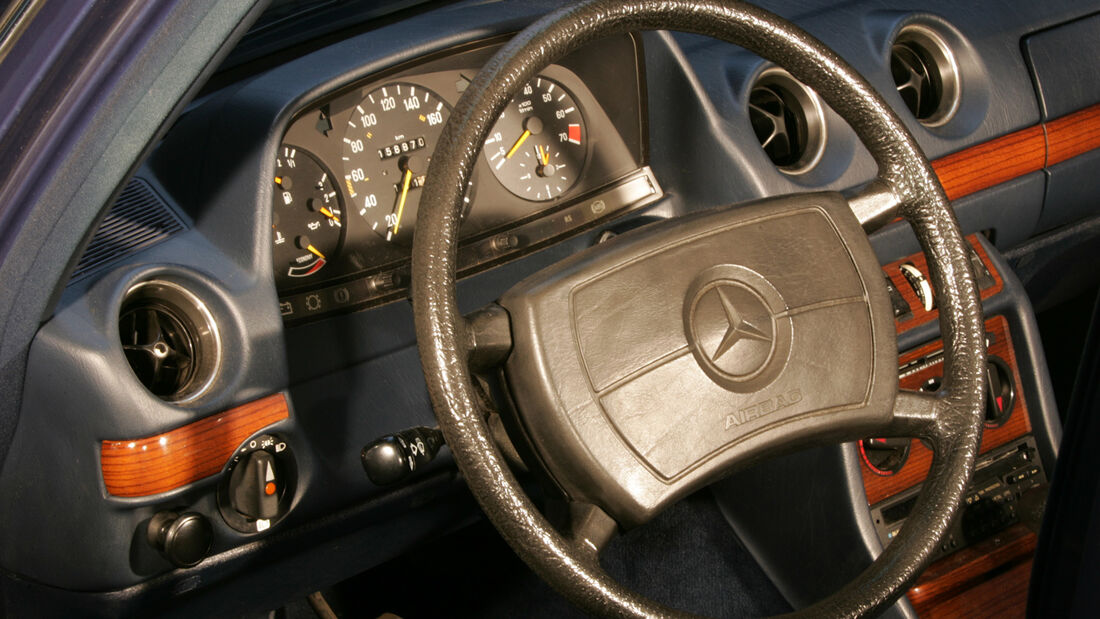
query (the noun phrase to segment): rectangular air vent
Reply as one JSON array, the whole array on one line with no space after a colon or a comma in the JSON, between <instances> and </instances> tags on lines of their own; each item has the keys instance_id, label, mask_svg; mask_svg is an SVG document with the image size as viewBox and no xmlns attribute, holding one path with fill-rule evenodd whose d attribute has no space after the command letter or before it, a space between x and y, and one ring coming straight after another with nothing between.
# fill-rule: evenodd
<instances>
[{"instance_id":1,"label":"rectangular air vent","mask_svg":"<svg viewBox=\"0 0 1100 619\"><path fill-rule=\"evenodd\" d=\"M144 180L134 178L127 184L110 210L99 226L81 258L69 283L77 281L135 252L157 243L184 229L184 223L153 190Z\"/></svg>"}]
</instances>

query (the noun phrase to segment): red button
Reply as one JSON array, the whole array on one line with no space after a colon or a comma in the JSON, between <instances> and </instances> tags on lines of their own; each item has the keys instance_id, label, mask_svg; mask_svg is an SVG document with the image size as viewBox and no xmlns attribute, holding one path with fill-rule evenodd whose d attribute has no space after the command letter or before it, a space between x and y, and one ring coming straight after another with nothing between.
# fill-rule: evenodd
<instances>
[{"instance_id":1,"label":"red button","mask_svg":"<svg viewBox=\"0 0 1100 619\"><path fill-rule=\"evenodd\" d=\"M274 495L277 489L275 482L267 482L264 489L266 495Z\"/></svg>"}]
</instances>

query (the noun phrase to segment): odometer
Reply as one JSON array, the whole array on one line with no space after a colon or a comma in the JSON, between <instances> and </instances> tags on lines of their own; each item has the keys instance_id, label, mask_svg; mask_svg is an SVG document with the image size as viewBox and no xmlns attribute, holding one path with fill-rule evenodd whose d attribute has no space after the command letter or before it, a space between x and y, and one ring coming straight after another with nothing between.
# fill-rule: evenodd
<instances>
[{"instance_id":1,"label":"odometer","mask_svg":"<svg viewBox=\"0 0 1100 619\"><path fill-rule=\"evenodd\" d=\"M450 113L450 107L435 93L425 87L409 83L392 82L371 90L352 112L344 139L345 185L354 204L353 209L369 228L387 240L410 244L417 217L417 209L428 165L442 128Z\"/></svg>"}]
</instances>

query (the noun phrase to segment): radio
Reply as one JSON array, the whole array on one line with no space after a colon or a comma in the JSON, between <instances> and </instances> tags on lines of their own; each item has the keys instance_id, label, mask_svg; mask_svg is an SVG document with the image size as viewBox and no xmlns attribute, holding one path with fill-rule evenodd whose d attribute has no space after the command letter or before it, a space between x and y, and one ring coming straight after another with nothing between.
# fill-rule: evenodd
<instances>
[{"instance_id":1,"label":"radio","mask_svg":"<svg viewBox=\"0 0 1100 619\"><path fill-rule=\"evenodd\" d=\"M976 543L1021 521L1020 499L1029 491L1044 492L1047 478L1032 437L1025 436L980 456L975 465L975 470L959 511L934 555L933 560ZM916 503L921 489L919 485L871 506L871 515L880 540L885 548L898 533Z\"/></svg>"}]
</instances>

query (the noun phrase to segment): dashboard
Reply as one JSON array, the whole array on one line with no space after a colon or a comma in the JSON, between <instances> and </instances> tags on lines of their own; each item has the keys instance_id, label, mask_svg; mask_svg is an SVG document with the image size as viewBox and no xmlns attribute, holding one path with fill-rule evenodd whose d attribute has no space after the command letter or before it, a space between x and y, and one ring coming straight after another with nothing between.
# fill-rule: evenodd
<instances>
[{"instance_id":1,"label":"dashboard","mask_svg":"<svg viewBox=\"0 0 1100 619\"><path fill-rule=\"evenodd\" d=\"M245 34L194 77L180 109L159 112L145 152L120 163L108 154L81 160L122 166L102 201L83 185L34 221L41 232L64 230L68 244L40 236L14 254L28 269L0 287L19 310L27 340L2 377L21 383L0 405L0 430L11 433L0 474L0 563L6 608L55 615L241 614L320 589L424 548L481 518L447 449L440 443L418 356L409 291L410 261L420 196L431 179L432 155L458 99L509 38L560 3L504 0L437 3L345 17L335 5L301 22L302 40L279 47L280 21ZM1035 311L1072 292L1090 289L1100 198L1100 83L1093 80L1100 7L1075 2L1001 3L791 2L766 3L831 46L882 93L933 163L973 252L997 386L980 462L998 483L974 488L974 502L1014 486L989 514L955 526L925 580L886 613L908 618L992 598L990 590L1025 590L1036 541L1024 508L1054 469L1062 429ZM782 194L856 190L876 175L875 163L842 120L787 72L739 47L698 36L656 31L595 41L540 71L498 117L468 180L457 252L458 306L470 316L541 270L644 226ZM872 438L780 456L734 473L708 489L725 527L794 609L811 603L853 578L887 547L924 481L932 453L918 438L881 445ZM943 353L927 265L909 226L896 220L869 235L894 307L899 369L906 388L935 391ZM394 481L371 476L365 448L403 444L416 462ZM905 76L921 66L936 73L922 90ZM737 423L756 423L777 404L764 402ZM482 376L486 395L501 397L499 376ZM503 422L495 429L503 446L517 430Z\"/></svg>"}]
</instances>

